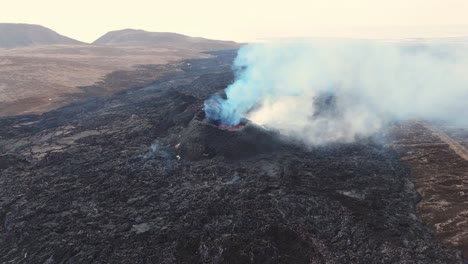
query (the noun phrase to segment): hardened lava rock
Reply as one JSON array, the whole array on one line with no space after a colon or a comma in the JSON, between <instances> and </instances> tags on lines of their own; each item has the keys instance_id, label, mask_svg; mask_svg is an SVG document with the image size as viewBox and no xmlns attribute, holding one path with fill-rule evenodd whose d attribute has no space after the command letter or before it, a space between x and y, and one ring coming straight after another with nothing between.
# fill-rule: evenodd
<instances>
[{"instance_id":1,"label":"hardened lava rock","mask_svg":"<svg viewBox=\"0 0 468 264\"><path fill-rule=\"evenodd\" d=\"M38 116L0 118L0 263L123 263L252 264L261 263L310 264L425 263L466 264L458 250L443 246L432 230L420 220L416 205L419 200L409 169L394 151L370 140L359 140L351 144L337 144L332 146L307 148L282 141L277 134L247 122L244 128L221 127L205 121L201 108L204 100L217 88L229 85L226 75L215 73L233 60L227 61L221 57L191 61L178 78L168 77L153 90L137 89L105 98L78 103ZM193 82L194 75L203 76Z\"/></svg>"}]
</instances>

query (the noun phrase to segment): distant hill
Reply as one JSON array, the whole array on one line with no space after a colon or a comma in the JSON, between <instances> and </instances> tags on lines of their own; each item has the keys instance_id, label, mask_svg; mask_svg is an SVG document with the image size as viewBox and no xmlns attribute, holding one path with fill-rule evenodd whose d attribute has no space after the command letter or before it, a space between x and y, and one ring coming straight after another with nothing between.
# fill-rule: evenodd
<instances>
[{"instance_id":1,"label":"distant hill","mask_svg":"<svg viewBox=\"0 0 468 264\"><path fill-rule=\"evenodd\" d=\"M64 36L59 34L52 30L45 27L38 25L24 24L0 23L0 48L13 48L30 46L35 45L67 44L78 44L83 43L78 41Z\"/></svg>"},{"instance_id":2,"label":"distant hill","mask_svg":"<svg viewBox=\"0 0 468 264\"><path fill-rule=\"evenodd\" d=\"M202 50L216 50L238 48L239 44L232 41L227 41L213 40L197 37L192 37L176 33L156 32L150 32L142 30L128 29L113 31L109 32L92 43L96 45L114 45L137 46L167 47L176 48Z\"/></svg>"}]
</instances>

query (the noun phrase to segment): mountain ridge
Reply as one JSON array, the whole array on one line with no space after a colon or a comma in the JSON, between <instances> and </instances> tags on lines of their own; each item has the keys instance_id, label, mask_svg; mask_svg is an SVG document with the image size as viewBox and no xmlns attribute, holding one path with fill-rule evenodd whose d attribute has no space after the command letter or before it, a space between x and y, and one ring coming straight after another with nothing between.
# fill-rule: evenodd
<instances>
[{"instance_id":1,"label":"mountain ridge","mask_svg":"<svg viewBox=\"0 0 468 264\"><path fill-rule=\"evenodd\" d=\"M227 49L238 48L239 44L233 41L214 40L201 37L193 37L177 33L169 32L152 32L139 29L131 29L127 29L117 30L108 32L91 43L95 45L121 45L150 46L157 45L163 47L172 47L192 49L210 50L215 49Z\"/></svg>"},{"instance_id":2,"label":"mountain ridge","mask_svg":"<svg viewBox=\"0 0 468 264\"><path fill-rule=\"evenodd\" d=\"M194 37L172 32L155 32L138 29L125 29L110 31L106 33L91 43L84 42L62 35L51 29L41 25L20 23L0 23L0 48L9 49L45 45L84 45L107 46L137 46L185 49L205 51L240 48L240 44L233 41L217 40L200 37Z\"/></svg>"},{"instance_id":3,"label":"mountain ridge","mask_svg":"<svg viewBox=\"0 0 468 264\"><path fill-rule=\"evenodd\" d=\"M84 42L79 41L66 36L60 34L53 30L43 26L39 25L32 24L14 23L0 23L0 48L15 48L32 46L39 45L54 45L58 44L71 45L75 45L84 44Z\"/></svg>"}]
</instances>

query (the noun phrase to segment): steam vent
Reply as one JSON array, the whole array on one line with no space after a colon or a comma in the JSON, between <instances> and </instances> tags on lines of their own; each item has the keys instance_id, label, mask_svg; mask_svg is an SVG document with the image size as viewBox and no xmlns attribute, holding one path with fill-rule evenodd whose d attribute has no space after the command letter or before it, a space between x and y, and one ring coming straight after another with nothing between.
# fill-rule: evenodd
<instances>
[{"instance_id":1,"label":"steam vent","mask_svg":"<svg viewBox=\"0 0 468 264\"><path fill-rule=\"evenodd\" d=\"M256 125L245 119L239 125L233 126L227 126L211 122L205 118L205 112L201 109L194 117L180 136L181 140L179 145L177 145L177 151L179 155L185 159L192 160L198 160L218 156L223 156L228 159L237 159L244 158L258 154L275 150L282 145L278 134Z\"/></svg>"}]
</instances>

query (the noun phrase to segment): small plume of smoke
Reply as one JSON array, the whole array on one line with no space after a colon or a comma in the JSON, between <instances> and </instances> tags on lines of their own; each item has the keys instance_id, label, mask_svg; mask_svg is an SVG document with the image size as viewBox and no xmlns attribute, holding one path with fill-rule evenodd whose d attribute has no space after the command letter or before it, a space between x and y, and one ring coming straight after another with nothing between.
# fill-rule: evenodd
<instances>
[{"instance_id":1,"label":"small plume of smoke","mask_svg":"<svg viewBox=\"0 0 468 264\"><path fill-rule=\"evenodd\" d=\"M151 144L147 153L142 156L143 159L152 159L156 158L164 160L169 160L173 159L173 155L168 151L166 147L162 146L158 141L155 141L155 142Z\"/></svg>"},{"instance_id":2,"label":"small plume of smoke","mask_svg":"<svg viewBox=\"0 0 468 264\"><path fill-rule=\"evenodd\" d=\"M468 125L468 118L464 112L468 105L468 47L461 44L441 44L389 43L373 41L324 41L296 43L273 43L249 45L240 50L234 64L237 74L236 81L225 90L226 100L217 94L205 102L205 111L208 119L227 125L237 125L244 116L256 123L274 128L285 134L299 138L310 144L322 144L334 142L351 142L358 137L369 136L379 131L388 121L408 118L436 119ZM323 111L325 104L319 104L328 95L332 96L332 111Z\"/></svg>"},{"instance_id":3,"label":"small plume of smoke","mask_svg":"<svg viewBox=\"0 0 468 264\"><path fill-rule=\"evenodd\" d=\"M161 173L162 175L169 176L177 166L178 157L173 154L169 147L163 145L159 141L155 140L151 145L148 150L145 154L139 156L139 159L144 162L143 169L155 171Z\"/></svg>"}]
</instances>

